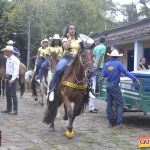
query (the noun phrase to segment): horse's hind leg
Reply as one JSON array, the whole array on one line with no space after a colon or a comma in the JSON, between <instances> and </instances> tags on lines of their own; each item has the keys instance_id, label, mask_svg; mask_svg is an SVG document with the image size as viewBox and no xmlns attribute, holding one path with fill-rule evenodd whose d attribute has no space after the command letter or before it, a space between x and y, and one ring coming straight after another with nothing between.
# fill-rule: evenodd
<instances>
[{"instance_id":1,"label":"horse's hind leg","mask_svg":"<svg viewBox=\"0 0 150 150\"><path fill-rule=\"evenodd\" d=\"M63 117L64 120L68 120L67 109L64 103L64 113L65 113Z\"/></svg>"}]
</instances>

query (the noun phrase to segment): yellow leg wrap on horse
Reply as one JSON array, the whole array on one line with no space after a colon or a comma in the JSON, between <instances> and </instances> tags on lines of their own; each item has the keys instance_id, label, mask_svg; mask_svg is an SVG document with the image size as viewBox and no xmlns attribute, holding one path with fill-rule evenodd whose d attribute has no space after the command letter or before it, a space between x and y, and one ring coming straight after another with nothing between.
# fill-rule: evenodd
<instances>
[{"instance_id":1,"label":"yellow leg wrap on horse","mask_svg":"<svg viewBox=\"0 0 150 150\"><path fill-rule=\"evenodd\" d=\"M68 129L65 133L66 137L70 139L74 137L74 132L72 130L71 133Z\"/></svg>"}]
</instances>

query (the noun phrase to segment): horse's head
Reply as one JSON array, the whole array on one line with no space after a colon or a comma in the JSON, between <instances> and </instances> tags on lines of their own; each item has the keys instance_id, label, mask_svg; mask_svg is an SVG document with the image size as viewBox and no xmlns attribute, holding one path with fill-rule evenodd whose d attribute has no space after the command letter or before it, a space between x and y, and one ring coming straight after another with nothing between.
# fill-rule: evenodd
<instances>
[{"instance_id":1,"label":"horse's head","mask_svg":"<svg viewBox=\"0 0 150 150\"><path fill-rule=\"evenodd\" d=\"M84 49L86 50L82 50L79 52L79 56L80 62L82 65L85 71L89 72L93 72L93 59L92 52L88 49Z\"/></svg>"}]
</instances>

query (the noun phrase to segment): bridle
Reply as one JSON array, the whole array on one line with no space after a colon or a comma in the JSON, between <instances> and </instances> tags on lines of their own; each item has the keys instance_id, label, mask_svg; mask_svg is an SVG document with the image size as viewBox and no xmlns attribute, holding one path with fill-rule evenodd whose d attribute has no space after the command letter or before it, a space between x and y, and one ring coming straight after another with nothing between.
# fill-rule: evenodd
<instances>
[{"instance_id":1,"label":"bridle","mask_svg":"<svg viewBox=\"0 0 150 150\"><path fill-rule=\"evenodd\" d=\"M92 64L92 62L88 62L84 63L81 52L78 57L79 57L79 60L83 68L84 72L84 76L82 80L78 80L74 70L73 69L74 76L77 82L77 84L82 83L80 82L86 81L88 77L87 75L88 69L87 71L86 67L88 64ZM85 55L85 54L84 53L84 55Z\"/></svg>"}]
</instances>

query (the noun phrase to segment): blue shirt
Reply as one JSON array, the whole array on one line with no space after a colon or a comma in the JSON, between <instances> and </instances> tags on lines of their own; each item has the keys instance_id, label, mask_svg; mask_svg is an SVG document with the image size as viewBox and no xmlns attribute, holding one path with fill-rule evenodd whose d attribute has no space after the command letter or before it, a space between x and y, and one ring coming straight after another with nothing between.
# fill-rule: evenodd
<instances>
[{"instance_id":1,"label":"blue shirt","mask_svg":"<svg viewBox=\"0 0 150 150\"><path fill-rule=\"evenodd\" d=\"M18 48L14 47L13 47L13 52L15 56L21 53L19 51Z\"/></svg>"},{"instance_id":2,"label":"blue shirt","mask_svg":"<svg viewBox=\"0 0 150 150\"><path fill-rule=\"evenodd\" d=\"M107 77L107 81L115 84L119 84L120 82L121 73L125 74L126 76L130 78L134 81L136 81L136 77L128 71L122 63L118 58L111 58L104 66L103 73L103 77Z\"/></svg>"}]
</instances>

